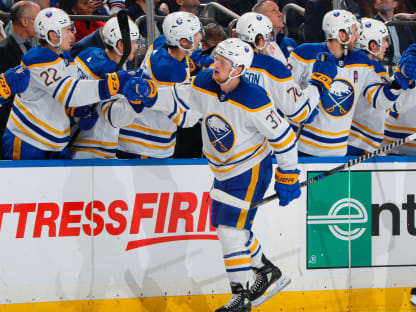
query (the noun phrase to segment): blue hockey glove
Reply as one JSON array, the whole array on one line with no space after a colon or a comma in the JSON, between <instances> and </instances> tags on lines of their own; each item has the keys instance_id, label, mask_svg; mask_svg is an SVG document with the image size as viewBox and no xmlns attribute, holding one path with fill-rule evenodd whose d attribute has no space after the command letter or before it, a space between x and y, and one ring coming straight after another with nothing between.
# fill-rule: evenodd
<instances>
[{"instance_id":1,"label":"blue hockey glove","mask_svg":"<svg viewBox=\"0 0 416 312\"><path fill-rule=\"evenodd\" d=\"M410 55L415 56L416 56L416 43L415 43L411 45L403 52L402 57L404 58Z\"/></svg>"},{"instance_id":2,"label":"blue hockey glove","mask_svg":"<svg viewBox=\"0 0 416 312\"><path fill-rule=\"evenodd\" d=\"M139 78L140 77L136 77L129 80L126 84L122 92L128 100L135 110L137 112L141 112L142 109L136 108L134 106L140 106L151 107L156 102L158 94L157 93L157 87L156 83L152 80Z\"/></svg>"},{"instance_id":3,"label":"blue hockey glove","mask_svg":"<svg viewBox=\"0 0 416 312\"><path fill-rule=\"evenodd\" d=\"M412 83L416 80L416 55L414 56L408 55L404 57L402 56L400 59L394 75L394 80L401 86L403 90L407 90Z\"/></svg>"},{"instance_id":4,"label":"blue hockey glove","mask_svg":"<svg viewBox=\"0 0 416 312\"><path fill-rule=\"evenodd\" d=\"M280 200L279 205L284 206L288 205L291 201L301 196L300 185L298 179L300 171L299 169L293 170L283 170L277 167L275 175L275 182L274 189L279 195Z\"/></svg>"},{"instance_id":5,"label":"blue hockey glove","mask_svg":"<svg viewBox=\"0 0 416 312\"><path fill-rule=\"evenodd\" d=\"M98 119L98 114L94 108L94 111L92 106L87 105L85 106L75 107L71 107L66 110L68 116L73 119L74 118L79 118L78 127L82 130L90 130L96 123Z\"/></svg>"},{"instance_id":6,"label":"blue hockey glove","mask_svg":"<svg viewBox=\"0 0 416 312\"><path fill-rule=\"evenodd\" d=\"M335 58L331 53L325 52L320 52L317 56L315 62L313 66L311 78L310 78L309 82L317 86L322 90L329 90L331 85L332 81L337 74L337 67L336 63Z\"/></svg>"},{"instance_id":7,"label":"blue hockey glove","mask_svg":"<svg viewBox=\"0 0 416 312\"><path fill-rule=\"evenodd\" d=\"M30 73L28 69L20 65L18 67L12 68L8 70L4 73L0 75L0 96L5 99L9 98L12 94L16 94L24 92L27 88L29 83L30 77Z\"/></svg>"}]
</instances>

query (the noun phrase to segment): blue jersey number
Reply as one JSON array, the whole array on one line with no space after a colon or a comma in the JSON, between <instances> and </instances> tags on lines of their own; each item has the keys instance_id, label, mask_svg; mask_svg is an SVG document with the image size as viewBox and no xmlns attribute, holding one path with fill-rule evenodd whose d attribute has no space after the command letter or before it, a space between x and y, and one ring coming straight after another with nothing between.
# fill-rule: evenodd
<instances>
[{"instance_id":1,"label":"blue jersey number","mask_svg":"<svg viewBox=\"0 0 416 312\"><path fill-rule=\"evenodd\" d=\"M41 72L40 77L44 78L44 82L47 87L49 86L55 82L59 81L62 77L57 75L57 70L53 68L49 68L45 71Z\"/></svg>"}]
</instances>

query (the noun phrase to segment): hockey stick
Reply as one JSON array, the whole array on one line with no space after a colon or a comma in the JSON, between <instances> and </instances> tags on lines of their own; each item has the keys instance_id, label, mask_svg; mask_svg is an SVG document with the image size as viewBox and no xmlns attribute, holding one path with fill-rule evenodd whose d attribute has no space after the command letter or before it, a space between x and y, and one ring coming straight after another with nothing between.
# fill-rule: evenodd
<instances>
[{"instance_id":1,"label":"hockey stick","mask_svg":"<svg viewBox=\"0 0 416 312\"><path fill-rule=\"evenodd\" d=\"M300 183L300 187L307 186L322 179L332 175L343 170L351 167L390 150L396 147L416 139L416 132L406 137L384 146L370 153L365 154L354 159L349 160L348 162L343 164L323 173L304 181ZM254 208L265 204L278 198L280 194L276 193L256 202L250 202L242 200L233 196L222 191L214 188L211 192L211 197L214 199L229 205L237 207L245 210ZM223 195L226 194L227 196Z\"/></svg>"},{"instance_id":2,"label":"hockey stick","mask_svg":"<svg viewBox=\"0 0 416 312\"><path fill-rule=\"evenodd\" d=\"M126 10L120 10L117 14L117 19L120 30L123 46L123 51L122 56L116 67L114 71L115 72L119 71L127 59L131 51L131 46L130 33L128 21L128 16ZM68 144L69 149L73 144L79 135L81 130L78 126L73 135L72 135ZM92 112L95 111L99 103L100 102L94 103L91 109Z\"/></svg>"}]
</instances>

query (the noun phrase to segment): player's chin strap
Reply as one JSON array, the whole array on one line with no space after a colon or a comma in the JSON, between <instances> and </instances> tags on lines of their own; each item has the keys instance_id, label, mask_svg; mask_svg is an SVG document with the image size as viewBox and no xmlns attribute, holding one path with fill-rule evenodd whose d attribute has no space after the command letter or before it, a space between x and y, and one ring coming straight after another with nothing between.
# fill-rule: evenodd
<instances>
[{"instance_id":1,"label":"player's chin strap","mask_svg":"<svg viewBox=\"0 0 416 312\"><path fill-rule=\"evenodd\" d=\"M365 154L356 158L352 159L345 163L330 170L311 178L300 183L300 187L306 186L348 168L393 149L398 146L399 146L416 139L416 132L406 137L384 146L370 153ZM279 198L279 194L277 193L274 194L256 202L251 202L243 200L222 191L214 188L210 193L211 198L222 203L239 208L244 210L248 210L265 204L269 202Z\"/></svg>"}]
</instances>

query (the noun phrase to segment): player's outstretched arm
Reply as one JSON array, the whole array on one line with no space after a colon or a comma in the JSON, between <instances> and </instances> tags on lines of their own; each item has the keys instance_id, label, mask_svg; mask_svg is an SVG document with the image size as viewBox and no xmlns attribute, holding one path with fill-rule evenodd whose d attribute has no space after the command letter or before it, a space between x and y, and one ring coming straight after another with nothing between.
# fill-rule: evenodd
<instances>
[{"instance_id":1,"label":"player's outstretched arm","mask_svg":"<svg viewBox=\"0 0 416 312\"><path fill-rule=\"evenodd\" d=\"M16 94L24 92L27 88L29 83L30 77L30 73L28 69L20 65L18 67L12 68L8 70L4 73L0 75L0 96L4 99L9 98L12 94Z\"/></svg>"}]
</instances>

